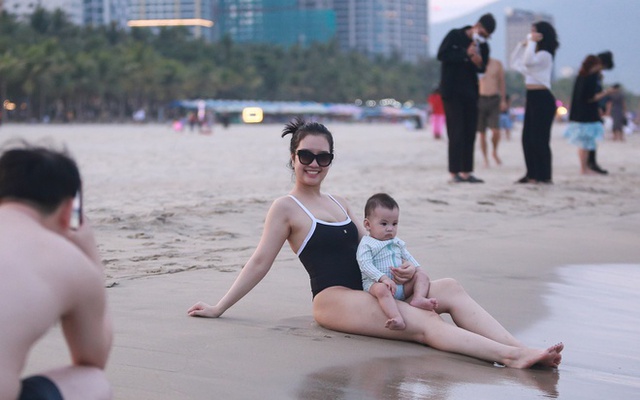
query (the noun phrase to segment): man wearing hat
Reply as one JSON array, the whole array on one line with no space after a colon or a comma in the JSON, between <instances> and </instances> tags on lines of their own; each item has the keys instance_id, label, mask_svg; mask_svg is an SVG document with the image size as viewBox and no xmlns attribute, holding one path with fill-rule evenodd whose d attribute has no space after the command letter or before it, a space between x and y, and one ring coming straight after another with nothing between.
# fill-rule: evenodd
<instances>
[{"instance_id":1,"label":"man wearing hat","mask_svg":"<svg viewBox=\"0 0 640 400\"><path fill-rule=\"evenodd\" d=\"M449 141L448 146L449 172L454 183L482 183L483 181L473 175L473 159L478 113L477 105L479 94L478 78L477 74L485 71L489 58L489 47L486 42L495 29L496 22L492 14L488 13L482 16L475 25L451 30L442 41L438 51L437 57L441 64L441 78L440 87L445 111L447 131Z\"/></svg>"}]
</instances>

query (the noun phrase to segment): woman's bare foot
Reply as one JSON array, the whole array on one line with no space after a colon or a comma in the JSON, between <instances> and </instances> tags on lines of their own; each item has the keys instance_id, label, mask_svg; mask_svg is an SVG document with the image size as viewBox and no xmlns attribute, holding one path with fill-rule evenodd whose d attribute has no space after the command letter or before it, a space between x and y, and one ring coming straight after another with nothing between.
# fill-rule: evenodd
<instances>
[{"instance_id":1,"label":"woman's bare foot","mask_svg":"<svg viewBox=\"0 0 640 400\"><path fill-rule=\"evenodd\" d=\"M505 363L505 365L515 368L529 368L535 365L547 367L556 368L560 365L562 358L561 353L564 348L563 343L558 343L544 350L524 348L520 349L521 353L516 358L510 362Z\"/></svg>"},{"instance_id":2,"label":"woman's bare foot","mask_svg":"<svg viewBox=\"0 0 640 400\"><path fill-rule=\"evenodd\" d=\"M419 308L429 311L432 311L436 309L438 305L437 299L433 298L424 298L420 297L418 298L414 298L410 301L410 305Z\"/></svg>"},{"instance_id":3,"label":"woman's bare foot","mask_svg":"<svg viewBox=\"0 0 640 400\"><path fill-rule=\"evenodd\" d=\"M385 326L387 328L393 330L404 330L406 327L406 325L402 318L391 318L386 321Z\"/></svg>"}]
</instances>

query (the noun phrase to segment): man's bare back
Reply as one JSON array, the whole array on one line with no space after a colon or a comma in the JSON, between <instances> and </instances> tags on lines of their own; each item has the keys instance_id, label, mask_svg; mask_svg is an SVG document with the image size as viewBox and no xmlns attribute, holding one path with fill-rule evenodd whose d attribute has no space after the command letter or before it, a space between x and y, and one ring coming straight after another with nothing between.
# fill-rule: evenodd
<instances>
[{"instance_id":1,"label":"man's bare back","mask_svg":"<svg viewBox=\"0 0 640 400\"><path fill-rule=\"evenodd\" d=\"M33 202L15 198L12 192L23 193L22 189L14 190L14 183L21 175L6 178L10 173L3 174L2 168L9 169L0 157L0 305L0 324L3 330L0 336L0 399L16 399L24 388L22 373L30 350L51 327L60 322L72 360L60 360L62 367L40 374L52 383L65 399L82 398L110 398L110 389L103 372L111 348L112 328L107 308L102 269L92 231L87 222L76 231L69 230L72 197L65 198L54 210L45 212Z\"/></svg>"}]
</instances>

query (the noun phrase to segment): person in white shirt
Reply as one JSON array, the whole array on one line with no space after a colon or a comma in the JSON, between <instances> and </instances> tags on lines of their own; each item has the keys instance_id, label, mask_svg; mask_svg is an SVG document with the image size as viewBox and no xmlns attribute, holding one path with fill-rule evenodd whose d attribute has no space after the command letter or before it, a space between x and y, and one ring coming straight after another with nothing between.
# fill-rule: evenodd
<instances>
[{"instance_id":1,"label":"person in white shirt","mask_svg":"<svg viewBox=\"0 0 640 400\"><path fill-rule=\"evenodd\" d=\"M552 157L549 142L550 142L551 128L556 111L556 100L551 91L551 78L555 53L559 45L556 32L553 26L547 22L542 21L532 24L531 34L513 50L511 57L511 66L525 76L526 96L526 103L522 137L523 149L527 172L517 183L552 183Z\"/></svg>"}]
</instances>

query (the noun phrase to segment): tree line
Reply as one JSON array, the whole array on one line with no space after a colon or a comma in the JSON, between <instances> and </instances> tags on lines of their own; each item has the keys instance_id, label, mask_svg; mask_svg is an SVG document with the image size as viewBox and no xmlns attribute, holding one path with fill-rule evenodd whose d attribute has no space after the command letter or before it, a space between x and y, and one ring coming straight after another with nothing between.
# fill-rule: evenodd
<instances>
[{"instance_id":1,"label":"tree line","mask_svg":"<svg viewBox=\"0 0 640 400\"><path fill-rule=\"evenodd\" d=\"M111 26L83 27L72 24L61 10L52 12L39 8L25 22L5 12L0 15L0 100L15 103L15 109L4 114L12 120L90 121L95 122L121 121L130 118L133 111L143 107L150 116L169 109L173 100L203 98L280 101L309 101L343 103L390 98L422 104L439 81L440 63L434 59L422 60L416 63L403 62L400 56L385 57L340 51L337 41L285 48L276 45L235 43L228 37L213 43L193 38L185 27L162 28L156 31L136 28L128 31ZM524 95L523 79L515 73L507 73L508 93ZM569 99L570 93L555 93L559 99Z\"/></svg>"},{"instance_id":2,"label":"tree line","mask_svg":"<svg viewBox=\"0 0 640 400\"><path fill-rule=\"evenodd\" d=\"M147 29L121 30L114 26L82 27L70 23L63 12L38 9L26 22L6 13L0 14L0 98L15 103L16 108L9 116L16 119L39 120L46 118L53 120L114 121L127 119L135 109L144 108L152 115L160 109L167 108L173 99L202 98L337 102L351 103L356 99L370 99L395 98L401 101L411 100L424 103L427 94L438 81L439 65L431 59L413 65L399 61L399 57L371 58L357 52L341 53L336 42L316 43L306 47L295 46L287 48L266 44L237 44L227 37L214 44L192 38L185 27L162 28L157 33Z\"/></svg>"}]
</instances>

